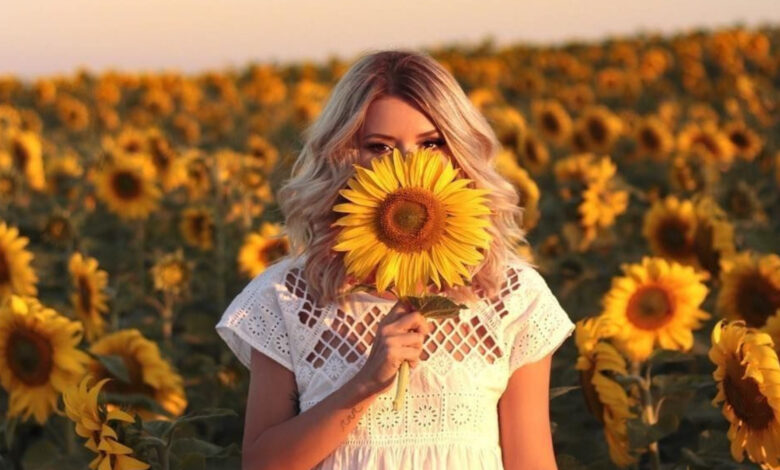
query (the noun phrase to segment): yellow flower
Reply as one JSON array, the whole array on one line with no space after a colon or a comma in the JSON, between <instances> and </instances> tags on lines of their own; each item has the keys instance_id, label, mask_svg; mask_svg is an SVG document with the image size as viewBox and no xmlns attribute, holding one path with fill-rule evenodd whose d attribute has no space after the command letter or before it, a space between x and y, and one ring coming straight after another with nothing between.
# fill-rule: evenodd
<instances>
[{"instance_id":1,"label":"yellow flower","mask_svg":"<svg viewBox=\"0 0 780 470\"><path fill-rule=\"evenodd\" d=\"M255 134L251 134L247 140L248 153L251 157L252 162L260 166L266 173L270 173L276 163L278 156L278 152L276 148L262 136Z\"/></svg>"},{"instance_id":2,"label":"yellow flower","mask_svg":"<svg viewBox=\"0 0 780 470\"><path fill-rule=\"evenodd\" d=\"M507 106L502 106L494 105L487 108L484 112L487 119L496 134L496 136L504 148L517 154L524 153L523 147L527 133L527 126L523 115L514 108Z\"/></svg>"},{"instance_id":3,"label":"yellow flower","mask_svg":"<svg viewBox=\"0 0 780 470\"><path fill-rule=\"evenodd\" d=\"M655 202L645 215L643 229L643 234L648 241L653 253L673 261L685 264L692 264L696 258L693 250L697 221L693 203L688 200L681 200L672 194L661 201Z\"/></svg>"},{"instance_id":4,"label":"yellow flower","mask_svg":"<svg viewBox=\"0 0 780 470\"><path fill-rule=\"evenodd\" d=\"M109 208L123 218L128 219L140 219L147 218L152 211L156 210L162 193L155 183L155 168L147 156L139 157L117 156L112 161L107 163L96 176L95 186L98 196L107 204Z\"/></svg>"},{"instance_id":5,"label":"yellow flower","mask_svg":"<svg viewBox=\"0 0 780 470\"><path fill-rule=\"evenodd\" d=\"M502 150L498 155L496 159L496 169L503 176L513 185L519 196L519 206L523 208L522 219L522 228L528 232L535 227L539 220L540 214L538 209L538 205L540 197L540 190L536 183L525 170L517 165L514 155L510 152L506 150Z\"/></svg>"},{"instance_id":6,"label":"yellow flower","mask_svg":"<svg viewBox=\"0 0 780 470\"><path fill-rule=\"evenodd\" d=\"M711 339L712 344L707 356L717 366L713 374L718 390L712 403L715 407L723 400L723 413L730 424L727 434L731 442L731 456L740 463L746 452L749 459L757 463L765 463L775 468L780 464L780 457L777 450L780 446L780 421L777 416L780 411L780 365L771 337L765 333L747 326L740 320L730 322L720 319L712 330Z\"/></svg>"},{"instance_id":7,"label":"yellow flower","mask_svg":"<svg viewBox=\"0 0 780 470\"><path fill-rule=\"evenodd\" d=\"M616 325L610 323L605 316L597 316L578 321L575 335L575 339L579 353L575 368L580 371L580 382L587 406L590 411L603 426L611 460L620 467L625 467L637 461L637 456L632 454L628 439L626 420L638 416L630 409L638 403L635 398L626 393L625 389L611 377L615 375L627 375L627 369L625 360L614 346L602 340L616 333Z\"/></svg>"},{"instance_id":8,"label":"yellow flower","mask_svg":"<svg viewBox=\"0 0 780 470\"><path fill-rule=\"evenodd\" d=\"M191 277L192 267L191 263L185 261L182 250L178 249L176 252L167 254L158 260L152 268L151 268L155 289L168 292L174 295L180 295L188 286Z\"/></svg>"},{"instance_id":9,"label":"yellow flower","mask_svg":"<svg viewBox=\"0 0 780 470\"><path fill-rule=\"evenodd\" d=\"M674 140L673 136L665 122L656 116L647 116L641 120L634 133L640 153L648 155L657 160L661 160L667 157L669 153L674 147Z\"/></svg>"},{"instance_id":10,"label":"yellow flower","mask_svg":"<svg viewBox=\"0 0 780 470\"><path fill-rule=\"evenodd\" d=\"M570 136L572 129L572 122L571 118L561 103L555 100L540 100L532 102L531 106L537 128L542 136L552 142L560 144L566 141Z\"/></svg>"},{"instance_id":11,"label":"yellow flower","mask_svg":"<svg viewBox=\"0 0 780 470\"><path fill-rule=\"evenodd\" d=\"M720 130L714 122L709 120L702 123L693 122L686 124L677 136L677 146L679 150L684 153L692 153L700 156L713 163L717 164L722 168L728 166L733 160L735 154L735 150L734 146L725 133Z\"/></svg>"},{"instance_id":12,"label":"yellow flower","mask_svg":"<svg viewBox=\"0 0 780 470\"><path fill-rule=\"evenodd\" d=\"M30 188L39 191L45 190L46 185L42 155L42 146L40 137L35 132L25 131L13 130L9 132L7 147L7 151L11 158L11 166L25 178Z\"/></svg>"},{"instance_id":13,"label":"yellow flower","mask_svg":"<svg viewBox=\"0 0 780 470\"><path fill-rule=\"evenodd\" d=\"M442 279L450 286L464 285L464 280L472 277L467 267L478 264L484 256L478 248L488 249L491 238L485 229L492 222L486 216L492 212L486 203L488 190L466 188L473 180L459 177L458 171L443 154L425 148L404 156L395 148L393 153L371 160L371 170L355 164L356 174L348 183L349 189L341 189L340 194L351 202L334 205L334 211L348 213L333 224L343 227L338 233L334 250L346 252L345 259L348 273L361 280L366 279L376 267L375 275L377 290L381 293L394 283L400 296L414 295L426 288L430 279L441 289Z\"/></svg>"},{"instance_id":14,"label":"yellow flower","mask_svg":"<svg viewBox=\"0 0 780 470\"><path fill-rule=\"evenodd\" d=\"M722 261L721 281L722 285L717 300L717 308L723 317L730 320L743 319L748 326L756 328L763 327L768 318L773 315L780 306L780 256L773 254L758 256L751 252L743 252Z\"/></svg>"},{"instance_id":15,"label":"yellow flower","mask_svg":"<svg viewBox=\"0 0 780 470\"><path fill-rule=\"evenodd\" d=\"M617 139L623 130L623 123L620 118L603 105L595 105L586 109L579 120L582 126L584 139L588 149L597 152L609 152Z\"/></svg>"},{"instance_id":16,"label":"yellow flower","mask_svg":"<svg viewBox=\"0 0 780 470\"><path fill-rule=\"evenodd\" d=\"M290 252L290 247L289 242L286 236L282 235L282 225L264 222L261 227L258 233L254 233L248 234L239 252L238 259L239 269L250 277L255 277L266 269L267 266L279 258L286 255Z\"/></svg>"},{"instance_id":17,"label":"yellow flower","mask_svg":"<svg viewBox=\"0 0 780 470\"><path fill-rule=\"evenodd\" d=\"M74 253L69 260L69 271L76 291L71 295L71 300L78 317L84 325L87 339L90 343L103 334L105 330L105 321L103 317L108 308L106 303L107 297L104 293L108 280L107 272L98 269L98 261L90 257L85 257L80 253Z\"/></svg>"},{"instance_id":18,"label":"yellow flower","mask_svg":"<svg viewBox=\"0 0 780 470\"><path fill-rule=\"evenodd\" d=\"M734 146L736 155L748 161L753 161L757 155L761 152L764 143L762 138L754 131L743 122L739 121L735 121L725 125L723 131Z\"/></svg>"},{"instance_id":19,"label":"yellow flower","mask_svg":"<svg viewBox=\"0 0 780 470\"><path fill-rule=\"evenodd\" d=\"M106 392L118 394L144 394L157 401L166 411L174 416L179 416L187 406L182 377L174 371L169 363L161 355L157 344L143 337L137 329L125 329L105 335L90 346L90 353L102 355L116 355L122 358L131 382L126 383L120 378L112 376L97 360L90 362L90 372L100 379L111 377L115 379L106 385ZM139 405L132 408L144 420L168 420L168 416L154 412ZM109 404L108 409L116 409L115 404Z\"/></svg>"},{"instance_id":20,"label":"yellow flower","mask_svg":"<svg viewBox=\"0 0 780 470\"><path fill-rule=\"evenodd\" d=\"M130 456L132 449L119 442L116 432L107 424L111 421L121 421L131 423L135 421L134 417L118 408L108 411L98 403L98 396L103 386L112 379L106 378L99 381L90 388L88 384L93 378L89 373L83 377L78 386L72 385L63 392L63 398L66 416L75 423L75 430L76 434L87 439L85 447L98 454L89 464L89 469L108 470L143 470L149 468L149 465Z\"/></svg>"},{"instance_id":21,"label":"yellow flower","mask_svg":"<svg viewBox=\"0 0 780 470\"><path fill-rule=\"evenodd\" d=\"M12 293L23 295L37 295L37 285L38 277L30 265L34 255L24 248L29 242L28 238L20 236L18 228L9 226L4 222L0 222L0 298Z\"/></svg>"},{"instance_id":22,"label":"yellow flower","mask_svg":"<svg viewBox=\"0 0 780 470\"><path fill-rule=\"evenodd\" d=\"M659 258L643 257L640 264L622 264L625 275L613 279L612 286L603 299L604 315L621 327L615 336L615 344L633 361L644 361L652 352L656 345L666 349L688 351L693 345L693 330L699 328L702 320L710 318L709 314L699 309L707 293L707 287L703 284L704 275L695 271L692 267L685 266Z\"/></svg>"},{"instance_id":23,"label":"yellow flower","mask_svg":"<svg viewBox=\"0 0 780 470\"><path fill-rule=\"evenodd\" d=\"M195 246L203 250L210 250L213 246L213 241L215 229L214 222L210 210L203 208L186 208L182 213L181 220L179 226L180 232L186 243L192 246Z\"/></svg>"},{"instance_id":24,"label":"yellow flower","mask_svg":"<svg viewBox=\"0 0 780 470\"><path fill-rule=\"evenodd\" d=\"M58 395L70 384L75 383L83 375L90 356L77 348L82 338L82 323L73 321L42 305L33 297L10 295L3 298L0 307L0 383L10 396L7 417L20 416L27 420L32 414L39 424L43 424L57 407Z\"/></svg>"}]
</instances>

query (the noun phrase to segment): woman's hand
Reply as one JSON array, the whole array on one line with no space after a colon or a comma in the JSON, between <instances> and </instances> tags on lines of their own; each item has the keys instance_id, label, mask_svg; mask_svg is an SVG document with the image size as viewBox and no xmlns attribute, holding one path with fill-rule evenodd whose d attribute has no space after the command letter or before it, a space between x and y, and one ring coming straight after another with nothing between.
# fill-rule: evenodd
<instances>
[{"instance_id":1,"label":"woman's hand","mask_svg":"<svg viewBox=\"0 0 780 470\"><path fill-rule=\"evenodd\" d=\"M371 394L380 394L390 388L403 361L409 361L411 368L418 364L425 337L429 334L433 327L422 314L412 309L410 305L399 300L379 323L375 337L368 358L360 371L356 375L355 379L363 384Z\"/></svg>"}]
</instances>

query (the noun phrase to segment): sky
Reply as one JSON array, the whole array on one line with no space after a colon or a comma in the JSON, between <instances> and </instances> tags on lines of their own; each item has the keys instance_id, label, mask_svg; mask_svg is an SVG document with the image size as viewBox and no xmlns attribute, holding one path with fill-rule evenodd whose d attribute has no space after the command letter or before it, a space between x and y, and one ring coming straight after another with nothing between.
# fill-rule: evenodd
<instances>
[{"instance_id":1,"label":"sky","mask_svg":"<svg viewBox=\"0 0 780 470\"><path fill-rule=\"evenodd\" d=\"M676 33L699 27L708 29L736 25L780 25L780 8L775 0L382 0L203 0L2 0L0 23L0 74L11 73L26 79L57 73L71 73L81 66L91 70L176 70L186 73L225 67L242 67L251 62L289 62L303 59L324 60L333 55L349 60L371 50L398 47L419 48L450 44L474 44L490 36L498 46L515 42L558 43L569 40L588 40L643 32Z\"/></svg>"}]
</instances>

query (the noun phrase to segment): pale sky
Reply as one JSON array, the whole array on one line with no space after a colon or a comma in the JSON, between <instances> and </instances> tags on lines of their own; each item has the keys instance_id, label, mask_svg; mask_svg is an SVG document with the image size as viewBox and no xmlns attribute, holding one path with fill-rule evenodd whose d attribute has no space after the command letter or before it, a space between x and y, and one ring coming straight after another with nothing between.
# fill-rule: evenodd
<instances>
[{"instance_id":1,"label":"pale sky","mask_svg":"<svg viewBox=\"0 0 780 470\"><path fill-rule=\"evenodd\" d=\"M178 70L186 73L231 66L242 67L253 61L292 61L302 59L322 60L333 54L348 59L370 50L397 47L426 47L455 42L475 43L491 35L499 45L519 41L554 43L572 39L595 39L641 32L675 33L697 27L712 28L740 23L745 25L780 24L779 0L382 0L125 0L1 0L0 5L0 74L11 73L27 78L54 73L71 73L82 65L95 72L109 68L124 70Z\"/></svg>"}]
</instances>

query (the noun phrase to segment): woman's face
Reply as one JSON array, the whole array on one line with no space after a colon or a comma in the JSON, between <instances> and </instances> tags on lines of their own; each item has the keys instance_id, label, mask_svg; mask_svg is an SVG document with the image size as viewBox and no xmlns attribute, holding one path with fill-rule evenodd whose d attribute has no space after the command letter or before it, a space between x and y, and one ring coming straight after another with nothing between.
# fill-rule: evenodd
<instances>
[{"instance_id":1,"label":"woman's face","mask_svg":"<svg viewBox=\"0 0 780 470\"><path fill-rule=\"evenodd\" d=\"M363 125L358 134L360 161L367 162L375 158L392 152L395 147L403 154L414 151L419 148L428 148L437 150L448 157L452 156L449 148L442 135L431 120L424 114L417 109L400 98L393 96L384 96L376 99L369 105Z\"/></svg>"}]
</instances>

